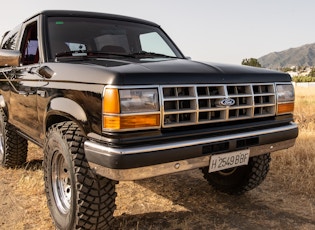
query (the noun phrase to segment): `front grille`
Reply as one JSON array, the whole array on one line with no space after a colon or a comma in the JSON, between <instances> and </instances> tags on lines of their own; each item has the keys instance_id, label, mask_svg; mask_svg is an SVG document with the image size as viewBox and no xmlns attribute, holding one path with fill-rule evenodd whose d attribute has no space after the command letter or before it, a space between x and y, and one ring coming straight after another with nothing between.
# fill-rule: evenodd
<instances>
[{"instance_id":1,"label":"front grille","mask_svg":"<svg viewBox=\"0 0 315 230\"><path fill-rule=\"evenodd\" d=\"M276 103L275 86L272 84L237 84L203 85L191 85L161 86L163 121L163 127L172 127L188 125L202 124L254 118L270 116L274 116L276 111Z\"/></svg>"}]
</instances>

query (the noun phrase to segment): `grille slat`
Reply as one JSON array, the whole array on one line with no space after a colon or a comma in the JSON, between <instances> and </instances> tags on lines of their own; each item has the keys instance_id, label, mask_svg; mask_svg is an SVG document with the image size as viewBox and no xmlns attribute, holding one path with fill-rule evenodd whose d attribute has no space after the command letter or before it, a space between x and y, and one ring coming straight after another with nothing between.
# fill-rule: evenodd
<instances>
[{"instance_id":1,"label":"grille slat","mask_svg":"<svg viewBox=\"0 0 315 230\"><path fill-rule=\"evenodd\" d=\"M276 111L275 94L275 88L274 84L250 84L246 85L242 84L227 84L225 85L190 85L168 86L161 86L162 97L163 127L173 127L187 125L191 125L238 120L270 116L274 116Z\"/></svg>"}]
</instances>

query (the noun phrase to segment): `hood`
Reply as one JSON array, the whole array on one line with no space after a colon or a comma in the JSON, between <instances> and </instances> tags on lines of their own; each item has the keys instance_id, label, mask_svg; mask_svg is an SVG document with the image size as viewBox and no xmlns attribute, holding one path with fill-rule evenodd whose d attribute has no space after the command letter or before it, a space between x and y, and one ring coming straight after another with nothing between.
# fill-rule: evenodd
<instances>
[{"instance_id":1,"label":"hood","mask_svg":"<svg viewBox=\"0 0 315 230\"><path fill-rule=\"evenodd\" d=\"M88 59L84 61L67 63L50 63L49 67L56 73L55 77L69 81L73 80L81 82L97 83L121 85L158 84L198 84L253 83L291 81L291 77L285 73L259 68L237 65L230 65L214 63L205 63L183 59L148 59L135 62L124 60L96 58L98 59Z\"/></svg>"}]
</instances>

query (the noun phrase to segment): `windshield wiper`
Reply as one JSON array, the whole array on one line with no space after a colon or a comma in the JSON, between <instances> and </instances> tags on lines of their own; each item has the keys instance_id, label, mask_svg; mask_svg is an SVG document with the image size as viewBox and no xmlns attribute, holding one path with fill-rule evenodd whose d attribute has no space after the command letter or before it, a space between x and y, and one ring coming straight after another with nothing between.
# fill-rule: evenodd
<instances>
[{"instance_id":1,"label":"windshield wiper","mask_svg":"<svg viewBox=\"0 0 315 230\"><path fill-rule=\"evenodd\" d=\"M125 53L110 52L94 51L86 51L88 57L103 56L116 56L123 57L134 58L134 55Z\"/></svg>"},{"instance_id":2,"label":"windshield wiper","mask_svg":"<svg viewBox=\"0 0 315 230\"><path fill-rule=\"evenodd\" d=\"M85 58L87 55L86 51L81 51L75 50L77 51L68 51L57 53L55 56L55 61L57 61L61 59L65 59L70 61L71 60L75 59L76 61L79 57L79 59Z\"/></svg>"},{"instance_id":3,"label":"windshield wiper","mask_svg":"<svg viewBox=\"0 0 315 230\"><path fill-rule=\"evenodd\" d=\"M133 55L136 58L154 58L158 57L163 58L180 58L178 57L171 56L164 54L163 54L152 52L141 51L141 52L132 53L129 55Z\"/></svg>"},{"instance_id":4,"label":"windshield wiper","mask_svg":"<svg viewBox=\"0 0 315 230\"><path fill-rule=\"evenodd\" d=\"M76 51L66 51L58 53L54 56L57 58L62 57L67 57L78 56L82 57L80 56L85 56L87 55L86 51L78 50L74 50Z\"/></svg>"},{"instance_id":5,"label":"windshield wiper","mask_svg":"<svg viewBox=\"0 0 315 230\"><path fill-rule=\"evenodd\" d=\"M109 56L114 56L131 58L135 58L135 56L131 54L118 53L112 52L91 51L89 51L83 50L85 51L69 51L58 53L55 56L56 60L61 59L73 59L73 58L77 59L98 57Z\"/></svg>"},{"instance_id":6,"label":"windshield wiper","mask_svg":"<svg viewBox=\"0 0 315 230\"><path fill-rule=\"evenodd\" d=\"M170 56L168 55L151 52L146 52L144 51L132 53L123 53L109 52L95 51L77 50L75 51L69 51L58 53L56 55L56 60L61 59L71 59L76 58L74 59L97 57L110 56L114 56L130 58L138 58L136 59L143 58L180 58L178 57Z\"/></svg>"}]
</instances>

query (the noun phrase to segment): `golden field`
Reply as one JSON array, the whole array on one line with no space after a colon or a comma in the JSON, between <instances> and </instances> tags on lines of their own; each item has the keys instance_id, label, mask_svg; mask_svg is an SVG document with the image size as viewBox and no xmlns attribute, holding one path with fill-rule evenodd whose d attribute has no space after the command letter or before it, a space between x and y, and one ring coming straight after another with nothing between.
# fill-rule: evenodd
<instances>
[{"instance_id":1,"label":"golden field","mask_svg":"<svg viewBox=\"0 0 315 230\"><path fill-rule=\"evenodd\" d=\"M294 147L290 149L277 152L272 154L271 168L266 180L257 188L241 196L230 196L216 192L209 186L198 170L191 171L132 182L121 182L117 187L117 205L115 229L139 229L143 230L168 229L194 229L198 230L205 229L297 229L305 230L315 229L315 93L315 88L296 88L295 120L299 124L300 130L299 136ZM43 174L41 168L42 150L30 143L28 163L24 169L6 169L0 168L0 213L0 229L44 229L54 229L48 212L44 190Z\"/></svg>"},{"instance_id":2,"label":"golden field","mask_svg":"<svg viewBox=\"0 0 315 230\"><path fill-rule=\"evenodd\" d=\"M274 154L273 157L272 165L277 168L275 175L281 182L284 186L298 194L307 194L315 198L315 88L296 88L295 116L295 121L299 126L299 136L294 147ZM301 181L304 181L303 185L301 185Z\"/></svg>"}]
</instances>

